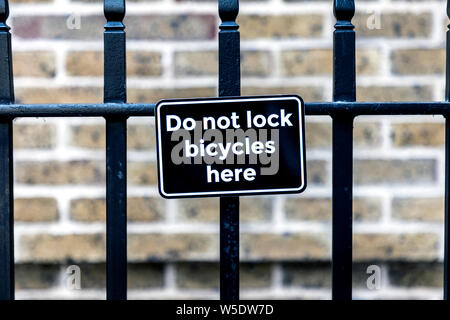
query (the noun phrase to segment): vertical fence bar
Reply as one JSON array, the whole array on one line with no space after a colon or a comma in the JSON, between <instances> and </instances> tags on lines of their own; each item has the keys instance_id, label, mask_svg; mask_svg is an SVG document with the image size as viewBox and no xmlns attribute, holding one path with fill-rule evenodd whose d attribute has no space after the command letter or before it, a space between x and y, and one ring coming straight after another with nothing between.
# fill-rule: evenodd
<instances>
[{"instance_id":1,"label":"vertical fence bar","mask_svg":"<svg viewBox=\"0 0 450 320\"><path fill-rule=\"evenodd\" d=\"M449 114L445 114L445 125L446 129L445 146L445 206L444 247L444 282L443 286L444 290L444 299L449 301L450 297L449 270L450 268L450 246L449 241L450 233L449 235L450 221L450 204L449 200L450 194L450 179L449 175L450 171L450 125ZM450 23L448 26L446 42L446 76L445 99L446 101L450 101ZM447 3L447 15L450 19L450 1L448 0Z\"/></svg>"},{"instance_id":2,"label":"vertical fence bar","mask_svg":"<svg viewBox=\"0 0 450 320\"><path fill-rule=\"evenodd\" d=\"M13 198L13 150L12 119L2 119L0 122L0 220L0 300L14 300L14 239L13 235L14 221ZM14 95L12 63L11 36L6 21L9 15L9 6L7 0L0 0L0 103L5 104L14 103Z\"/></svg>"},{"instance_id":3,"label":"vertical fence bar","mask_svg":"<svg viewBox=\"0 0 450 320\"><path fill-rule=\"evenodd\" d=\"M220 197L220 300L235 301L239 300L239 197ZM219 0L219 15L222 21L219 27L219 96L240 96L240 36L236 20L239 9L239 4L238 0Z\"/></svg>"},{"instance_id":4,"label":"vertical fence bar","mask_svg":"<svg viewBox=\"0 0 450 320\"><path fill-rule=\"evenodd\" d=\"M106 219L107 227L107 300L125 300L127 296L127 216L126 212L127 200L127 174L126 170L127 160L127 146L126 142L127 134L127 119L123 117L107 117L106 122L106 204L107 215ZM115 103L126 103L126 42L125 27L122 22L125 15L125 0L104 0L104 13L107 20L104 35L104 102Z\"/></svg>"},{"instance_id":5,"label":"vertical fence bar","mask_svg":"<svg viewBox=\"0 0 450 320\"><path fill-rule=\"evenodd\" d=\"M444 282L443 286L444 292L444 300L449 300L450 298L449 273L450 263L449 258L450 254L449 235L449 227L450 212L449 214L450 207L449 198L450 180L449 176L450 168L450 120L448 119L448 115L445 115L445 125L446 129L445 138L445 199L445 211L444 242ZM449 76L449 71L447 66L447 79ZM447 101L449 101L448 96L447 97ZM449 61L448 58L447 56L447 61ZM448 52L448 45L447 50Z\"/></svg>"},{"instance_id":6,"label":"vertical fence bar","mask_svg":"<svg viewBox=\"0 0 450 320\"><path fill-rule=\"evenodd\" d=\"M352 300L352 177L353 155L353 116L349 114L333 115L332 180L332 294L333 300ZM355 76L355 38L354 27L351 22L355 9L353 0L334 0L334 14L337 20L334 33L333 58L333 101L356 101Z\"/></svg>"}]
</instances>

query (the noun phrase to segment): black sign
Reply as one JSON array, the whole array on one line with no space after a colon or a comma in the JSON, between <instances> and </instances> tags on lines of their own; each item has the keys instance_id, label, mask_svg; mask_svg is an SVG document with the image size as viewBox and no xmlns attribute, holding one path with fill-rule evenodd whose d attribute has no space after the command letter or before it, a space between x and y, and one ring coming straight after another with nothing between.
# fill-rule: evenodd
<instances>
[{"instance_id":1,"label":"black sign","mask_svg":"<svg viewBox=\"0 0 450 320\"><path fill-rule=\"evenodd\" d=\"M279 193L300 193L306 188L305 144L304 139L304 102L299 96L265 96L263 97L244 97L177 100L163 100L156 105L155 112L157 139L158 177L160 194L166 198L256 194Z\"/></svg>"}]
</instances>

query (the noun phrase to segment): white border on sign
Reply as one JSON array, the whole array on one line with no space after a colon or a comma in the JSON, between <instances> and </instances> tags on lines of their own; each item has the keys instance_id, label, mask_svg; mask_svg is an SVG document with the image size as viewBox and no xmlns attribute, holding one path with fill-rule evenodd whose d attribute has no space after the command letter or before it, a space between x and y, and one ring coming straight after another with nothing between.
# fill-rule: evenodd
<instances>
[{"instance_id":1,"label":"white border on sign","mask_svg":"<svg viewBox=\"0 0 450 320\"><path fill-rule=\"evenodd\" d=\"M156 117L158 132L157 131L158 144L159 176L160 190L162 194L168 198L173 197L191 196L214 195L250 194L257 193L291 192L299 191L302 190L305 185L305 179L302 179L302 184L297 188L262 189L252 190L224 191L199 192L179 193L172 193L168 194L164 191L162 162L161 137L161 126L159 109L163 106L168 105L182 105L211 103L253 101L292 100L297 100L299 108L299 132L300 150L301 154L300 158L301 164L301 176L305 178L304 169L304 161L303 146L304 144L302 132L303 132L302 115L303 104L301 100L294 96L290 96L288 97L255 98L228 99L184 101L163 102L157 105L157 117Z\"/></svg>"}]
</instances>

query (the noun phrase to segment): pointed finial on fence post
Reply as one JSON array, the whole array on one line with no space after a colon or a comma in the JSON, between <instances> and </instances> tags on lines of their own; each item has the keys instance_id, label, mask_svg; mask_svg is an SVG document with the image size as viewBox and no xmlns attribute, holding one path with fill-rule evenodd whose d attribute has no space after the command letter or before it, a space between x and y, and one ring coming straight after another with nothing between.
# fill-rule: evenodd
<instances>
[{"instance_id":1,"label":"pointed finial on fence post","mask_svg":"<svg viewBox=\"0 0 450 320\"><path fill-rule=\"evenodd\" d=\"M7 27L6 21L9 15L9 5L8 0L0 0L0 30L8 30L10 29L8 25Z\"/></svg>"},{"instance_id":2,"label":"pointed finial on fence post","mask_svg":"<svg viewBox=\"0 0 450 320\"><path fill-rule=\"evenodd\" d=\"M104 15L107 21L104 27L105 28L104 37L104 102L126 102L126 44L125 25L122 23L126 13L125 4L125 0L104 0Z\"/></svg>"},{"instance_id":3,"label":"pointed finial on fence post","mask_svg":"<svg viewBox=\"0 0 450 320\"><path fill-rule=\"evenodd\" d=\"M237 0L219 0L219 17L221 18L222 22L219 27L222 30L237 30L239 27L236 21L239 11L239 1Z\"/></svg>"},{"instance_id":4,"label":"pointed finial on fence post","mask_svg":"<svg viewBox=\"0 0 450 320\"><path fill-rule=\"evenodd\" d=\"M447 0L447 15L449 19L450 17L450 0Z\"/></svg>"},{"instance_id":5,"label":"pointed finial on fence post","mask_svg":"<svg viewBox=\"0 0 450 320\"><path fill-rule=\"evenodd\" d=\"M124 29L124 26L122 22L125 16L125 0L104 0L104 15L107 21L106 26L105 24L105 29Z\"/></svg>"},{"instance_id":6,"label":"pointed finial on fence post","mask_svg":"<svg viewBox=\"0 0 450 320\"><path fill-rule=\"evenodd\" d=\"M221 23L219 26L219 64L219 96L240 96L240 42L239 25L235 22L239 12L239 0L218 0L218 7Z\"/></svg>"},{"instance_id":7,"label":"pointed finial on fence post","mask_svg":"<svg viewBox=\"0 0 450 320\"><path fill-rule=\"evenodd\" d=\"M353 29L354 27L351 21L355 13L355 5L354 0L334 0L333 5L333 11L335 16L337 20L335 27L337 29Z\"/></svg>"},{"instance_id":8,"label":"pointed finial on fence post","mask_svg":"<svg viewBox=\"0 0 450 320\"><path fill-rule=\"evenodd\" d=\"M447 0L447 16L450 20L450 0ZM450 24L448 24L448 28L450 29Z\"/></svg>"},{"instance_id":9,"label":"pointed finial on fence post","mask_svg":"<svg viewBox=\"0 0 450 320\"><path fill-rule=\"evenodd\" d=\"M9 14L9 7L8 0L0 0L0 69L0 103L14 103L14 97L13 74L12 67L12 57L11 40L10 27L6 24Z\"/></svg>"}]
</instances>

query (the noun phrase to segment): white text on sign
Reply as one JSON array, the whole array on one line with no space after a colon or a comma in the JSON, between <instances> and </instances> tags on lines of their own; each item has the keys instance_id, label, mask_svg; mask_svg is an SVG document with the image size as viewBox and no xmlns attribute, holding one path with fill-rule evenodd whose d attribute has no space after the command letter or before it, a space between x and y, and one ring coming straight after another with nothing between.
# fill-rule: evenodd
<instances>
[{"instance_id":1,"label":"white text on sign","mask_svg":"<svg viewBox=\"0 0 450 320\"><path fill-rule=\"evenodd\" d=\"M251 127L261 128L267 125L271 127L278 127L293 126L290 120L292 113L286 113L284 109L280 109L280 114L272 114L267 117L261 114L253 116L251 111L246 111L246 122L247 128L253 128ZM235 130L241 128L239 121L239 116L234 112L232 112L230 117L222 116L218 118L210 117L203 117L202 122L203 130L214 129L228 129L232 126ZM188 117L183 120L177 115L166 115L166 122L167 130L169 132L178 130L182 128L189 131L196 129L196 121L192 118Z\"/></svg>"}]
</instances>

